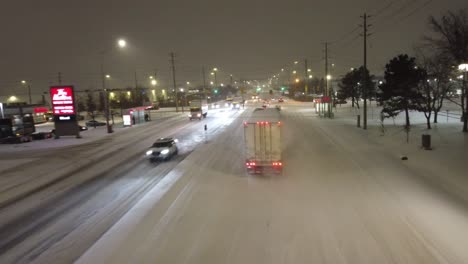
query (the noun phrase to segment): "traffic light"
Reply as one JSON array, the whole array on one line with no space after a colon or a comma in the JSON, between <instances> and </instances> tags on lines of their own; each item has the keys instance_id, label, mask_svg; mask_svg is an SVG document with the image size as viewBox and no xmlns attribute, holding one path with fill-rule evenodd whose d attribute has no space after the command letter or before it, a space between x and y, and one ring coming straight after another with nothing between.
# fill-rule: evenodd
<instances>
[{"instance_id":1,"label":"traffic light","mask_svg":"<svg viewBox=\"0 0 468 264\"><path fill-rule=\"evenodd\" d=\"M218 93L218 89L215 89L214 92L216 95Z\"/></svg>"},{"instance_id":2,"label":"traffic light","mask_svg":"<svg viewBox=\"0 0 468 264\"><path fill-rule=\"evenodd\" d=\"M283 86L282 88L281 86L281 91L283 91L287 88Z\"/></svg>"},{"instance_id":3,"label":"traffic light","mask_svg":"<svg viewBox=\"0 0 468 264\"><path fill-rule=\"evenodd\" d=\"M257 92L261 91L261 87L257 87Z\"/></svg>"}]
</instances>

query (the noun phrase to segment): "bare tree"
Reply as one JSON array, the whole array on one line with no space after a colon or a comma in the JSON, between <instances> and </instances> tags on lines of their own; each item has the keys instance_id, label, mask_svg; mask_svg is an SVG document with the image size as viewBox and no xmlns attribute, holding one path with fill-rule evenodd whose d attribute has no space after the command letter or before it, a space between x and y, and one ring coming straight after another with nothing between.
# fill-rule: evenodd
<instances>
[{"instance_id":1,"label":"bare tree","mask_svg":"<svg viewBox=\"0 0 468 264\"><path fill-rule=\"evenodd\" d=\"M462 9L455 12L449 11L439 19L432 16L429 19L429 25L433 34L425 37L426 41L427 42L437 47L440 52L448 56L453 60L452 65L456 66L463 63L468 63L468 14L467 9ZM466 81L464 81L462 87L462 91L460 105L462 110L463 120L463 132L468 132L468 95Z\"/></svg>"},{"instance_id":2,"label":"bare tree","mask_svg":"<svg viewBox=\"0 0 468 264\"><path fill-rule=\"evenodd\" d=\"M453 84L451 80L453 73L450 59L442 53L433 53L434 47L429 47L420 47L416 49L417 58L419 67L425 71L426 75L424 80L420 83L419 87L423 100L419 101L419 110L424 112L427 122L427 128L431 130L430 119L433 112L434 114L434 123L437 123L437 117L443 105L444 100L447 99L448 94L453 88Z\"/></svg>"}]
</instances>

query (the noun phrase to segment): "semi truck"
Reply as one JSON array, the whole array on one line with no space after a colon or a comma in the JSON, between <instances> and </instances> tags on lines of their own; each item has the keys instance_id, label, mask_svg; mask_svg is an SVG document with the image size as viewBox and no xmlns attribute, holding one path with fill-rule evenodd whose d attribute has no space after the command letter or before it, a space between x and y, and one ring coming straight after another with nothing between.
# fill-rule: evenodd
<instances>
[{"instance_id":1,"label":"semi truck","mask_svg":"<svg viewBox=\"0 0 468 264\"><path fill-rule=\"evenodd\" d=\"M190 120L194 119L198 119L201 120L202 118L206 118L208 109L208 104L206 100L202 99L195 99L191 100L189 105L190 109L190 113L188 116Z\"/></svg>"},{"instance_id":2,"label":"semi truck","mask_svg":"<svg viewBox=\"0 0 468 264\"><path fill-rule=\"evenodd\" d=\"M248 173L253 174L274 173L278 174L282 173L283 165L282 156L281 135L282 123L279 118L274 118L275 114L279 116L278 112L273 109L267 109L265 110L256 110L253 115L257 112L262 113L262 115L244 122L244 133L245 155L245 165Z\"/></svg>"}]
</instances>

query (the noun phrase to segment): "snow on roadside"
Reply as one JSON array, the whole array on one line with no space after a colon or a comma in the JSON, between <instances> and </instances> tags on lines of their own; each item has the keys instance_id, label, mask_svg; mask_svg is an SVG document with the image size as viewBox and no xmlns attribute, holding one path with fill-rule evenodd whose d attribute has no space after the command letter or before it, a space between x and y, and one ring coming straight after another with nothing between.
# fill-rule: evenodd
<instances>
[{"instance_id":1,"label":"snow on roadside","mask_svg":"<svg viewBox=\"0 0 468 264\"><path fill-rule=\"evenodd\" d=\"M384 119L384 132L383 130L378 115L381 108L375 106L374 101L368 110L368 115L369 119L367 132L361 128L357 128L356 119L357 114L361 114L361 127L362 125L362 108L360 112L351 108L349 104L335 109L335 118L331 122L340 126L344 129L354 129L360 131L361 134L388 151L397 159L404 157L408 158L406 163L408 167L418 172L436 184L444 187L450 192L454 192L461 198L468 202L468 177L466 177L468 169L468 135L462 132L462 122L457 118L447 118L443 115L439 115L439 123L435 124L431 123L432 129L428 130L426 127L426 120L423 113L417 112L410 112L410 119L411 127L409 133L409 139L407 143L407 134L404 129L405 119L404 113L399 114L395 119ZM431 135L431 140L432 150L426 150L422 148L422 134ZM451 111L455 114L455 109Z\"/></svg>"},{"instance_id":2,"label":"snow on roadside","mask_svg":"<svg viewBox=\"0 0 468 264\"><path fill-rule=\"evenodd\" d=\"M53 139L53 138L41 140L34 140L30 142L18 144L0 144L0 153L8 153L20 151L48 149L57 148L88 143L101 139L112 134L107 134L107 129L104 125L99 127L90 127L86 130L80 132L81 138L77 138L74 136L64 136L59 139ZM157 122L162 119L174 117L180 115L180 113L170 112L165 112L163 113L154 114L151 122ZM113 127L113 134L132 129L132 127L124 127L122 123L116 123ZM37 130L44 132L49 131L53 128L53 124L45 123L47 124L41 124ZM81 126L85 124L80 121Z\"/></svg>"}]
</instances>

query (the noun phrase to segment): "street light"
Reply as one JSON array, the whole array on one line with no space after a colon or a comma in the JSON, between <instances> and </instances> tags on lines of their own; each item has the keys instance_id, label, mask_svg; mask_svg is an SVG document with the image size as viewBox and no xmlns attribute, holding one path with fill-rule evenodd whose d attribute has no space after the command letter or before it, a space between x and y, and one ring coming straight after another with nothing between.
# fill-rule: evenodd
<instances>
[{"instance_id":1,"label":"street light","mask_svg":"<svg viewBox=\"0 0 468 264\"><path fill-rule=\"evenodd\" d=\"M460 71L467 72L468 72L468 63L463 63L465 64L460 64L458 67Z\"/></svg>"},{"instance_id":2,"label":"street light","mask_svg":"<svg viewBox=\"0 0 468 264\"><path fill-rule=\"evenodd\" d=\"M217 85L217 74L218 68L213 68L213 72L211 72L211 75L214 75L214 81L216 87Z\"/></svg>"},{"instance_id":3,"label":"street light","mask_svg":"<svg viewBox=\"0 0 468 264\"><path fill-rule=\"evenodd\" d=\"M105 50L101 52L101 72L102 84L105 100L104 99L105 107L105 113L106 119L107 133L111 133L113 132L112 128L109 123L109 111L110 113L109 106L109 100L105 82L106 78L110 78L110 75L105 75L104 72L104 56L106 52L106 50ZM125 40L123 39L118 39L117 42L117 46L120 48L125 48L127 44Z\"/></svg>"},{"instance_id":4,"label":"street light","mask_svg":"<svg viewBox=\"0 0 468 264\"><path fill-rule=\"evenodd\" d=\"M151 83L153 86L157 85L157 80L153 79L152 78Z\"/></svg>"},{"instance_id":5,"label":"street light","mask_svg":"<svg viewBox=\"0 0 468 264\"><path fill-rule=\"evenodd\" d=\"M126 44L126 40L122 39L119 39L118 41L118 45L121 49L122 48L126 47L127 43Z\"/></svg>"},{"instance_id":6,"label":"street light","mask_svg":"<svg viewBox=\"0 0 468 264\"><path fill-rule=\"evenodd\" d=\"M30 106L32 104L31 93L31 88L29 82L25 81L27 80L23 80L20 82L24 85L27 84L28 92L29 102Z\"/></svg>"}]
</instances>

